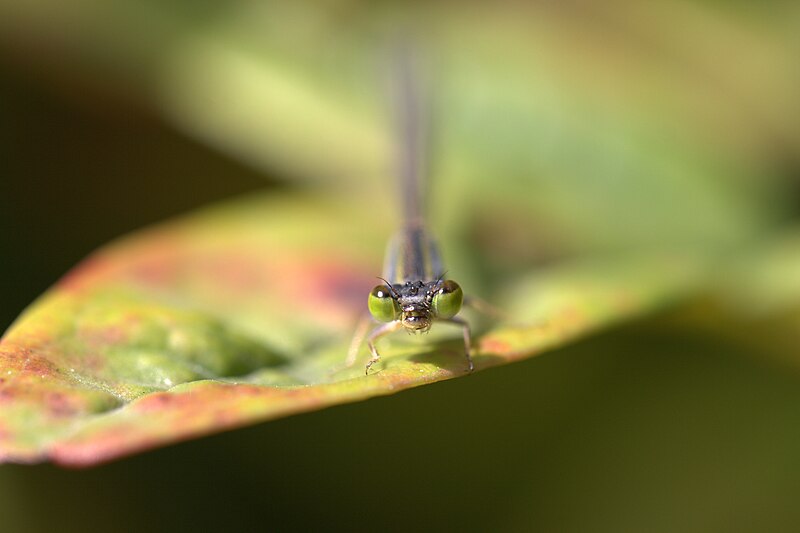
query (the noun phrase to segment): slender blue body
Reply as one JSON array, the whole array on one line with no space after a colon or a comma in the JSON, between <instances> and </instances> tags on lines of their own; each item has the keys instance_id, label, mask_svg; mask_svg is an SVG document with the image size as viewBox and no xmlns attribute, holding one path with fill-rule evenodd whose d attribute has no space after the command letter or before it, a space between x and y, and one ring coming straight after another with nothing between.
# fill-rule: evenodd
<instances>
[{"instance_id":1,"label":"slender blue body","mask_svg":"<svg viewBox=\"0 0 800 533\"><path fill-rule=\"evenodd\" d=\"M380 357L375 344L378 339L400 328L412 333L427 332L435 319L462 326L468 371L474 370L470 354L470 331L467 322L455 316L461 308L463 293L458 284L451 280L443 280L444 274L437 244L426 230L423 217L423 195L422 177L425 173L426 159L423 155L426 142L423 120L428 114L422 112L420 86L412 77L412 57L407 50L402 50L397 62L395 97L399 144L397 170L403 204L401 229L391 239L386 251L383 280L387 284L374 287L369 298L370 313L383 324L370 331L368 344L372 357L366 366L365 373Z\"/></svg>"}]
</instances>

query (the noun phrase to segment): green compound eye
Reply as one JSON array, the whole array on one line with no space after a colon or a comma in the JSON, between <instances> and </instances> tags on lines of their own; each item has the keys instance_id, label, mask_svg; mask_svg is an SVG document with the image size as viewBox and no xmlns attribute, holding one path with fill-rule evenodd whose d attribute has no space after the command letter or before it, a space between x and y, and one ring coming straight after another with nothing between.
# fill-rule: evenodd
<instances>
[{"instance_id":1,"label":"green compound eye","mask_svg":"<svg viewBox=\"0 0 800 533\"><path fill-rule=\"evenodd\" d=\"M380 285L373 288L368 299L368 307L371 314L375 319L381 322L390 322L397 319L400 313L400 309L398 303L392 296L390 289L384 285Z\"/></svg>"},{"instance_id":2,"label":"green compound eye","mask_svg":"<svg viewBox=\"0 0 800 533\"><path fill-rule=\"evenodd\" d=\"M459 285L454 281L450 280L446 280L441 283L432 300L432 308L435 315L440 318L450 318L456 315L459 311L462 305L463 299L463 292Z\"/></svg>"}]
</instances>

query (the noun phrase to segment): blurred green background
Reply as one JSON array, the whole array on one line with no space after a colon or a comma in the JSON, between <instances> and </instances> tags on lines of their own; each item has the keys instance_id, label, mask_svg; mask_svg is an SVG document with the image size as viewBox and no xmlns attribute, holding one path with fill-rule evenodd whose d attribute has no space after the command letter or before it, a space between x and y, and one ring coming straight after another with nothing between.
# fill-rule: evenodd
<instances>
[{"instance_id":1,"label":"blurred green background","mask_svg":"<svg viewBox=\"0 0 800 533\"><path fill-rule=\"evenodd\" d=\"M800 485L800 377L795 369L800 313L800 264L791 253L767 253L775 241L791 252L800 208L800 71L798 67L800 8L784 2L513 3L205 2L0 0L0 323L3 327L80 258L113 237L219 199L259 189L347 194L366 210L387 192L392 146L386 97L386 49L397 33L410 36L427 53L436 106L433 175L434 221L455 259L489 298L508 279L571 259L639 249L699 249L730 270L693 301L528 361L393 396L308 414L179 445L86 471L67 471L48 466L0 466L0 516L3 531L117 531L216 528L290 530L661 531L796 531L800 515L794 496Z\"/></svg>"}]
</instances>

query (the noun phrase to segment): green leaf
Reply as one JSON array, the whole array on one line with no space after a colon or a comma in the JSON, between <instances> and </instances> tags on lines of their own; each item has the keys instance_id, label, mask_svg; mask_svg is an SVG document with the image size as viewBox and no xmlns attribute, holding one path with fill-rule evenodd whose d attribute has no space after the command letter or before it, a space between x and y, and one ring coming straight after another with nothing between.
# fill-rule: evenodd
<instances>
[{"instance_id":1,"label":"green leaf","mask_svg":"<svg viewBox=\"0 0 800 533\"><path fill-rule=\"evenodd\" d=\"M181 440L288 415L386 394L467 374L459 333L439 324L430 335L412 339L399 334L382 341L382 360L368 377L363 374L368 353L362 346L356 366L344 367L349 344L380 265L383 243L390 231L386 221L365 225L354 199L281 195L246 198L134 234L97 252L75 268L23 314L0 341L0 460L20 462L51 460L65 465L85 466ZM556 268L521 271L503 278L488 299L508 317L475 329L476 371L535 355L603 327L659 309L693 288L700 272L691 257L674 254L642 254L563 262ZM480 295L481 285L466 278L462 284L467 294ZM475 325L487 320L469 315Z\"/></svg>"},{"instance_id":2,"label":"green leaf","mask_svg":"<svg viewBox=\"0 0 800 533\"><path fill-rule=\"evenodd\" d=\"M747 347L750 352L788 366L795 372L800 364L797 348L800 344L800 231L796 227L764 239L741 254L730 259L728 267L703 292L703 297L692 302L676 320L691 324L738 347Z\"/></svg>"}]
</instances>

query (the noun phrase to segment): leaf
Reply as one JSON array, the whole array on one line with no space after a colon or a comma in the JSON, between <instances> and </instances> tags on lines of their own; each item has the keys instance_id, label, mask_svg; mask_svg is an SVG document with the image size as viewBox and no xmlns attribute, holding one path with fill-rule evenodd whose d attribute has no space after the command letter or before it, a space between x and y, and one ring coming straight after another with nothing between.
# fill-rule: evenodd
<instances>
[{"instance_id":1,"label":"leaf","mask_svg":"<svg viewBox=\"0 0 800 533\"><path fill-rule=\"evenodd\" d=\"M800 364L797 347L800 343L800 232L796 227L785 229L777 234L765 238L739 255L729 259L729 264L725 271L706 287L701 298L696 299L675 320L700 328L714 336L721 337L736 346L750 348L750 353L769 358L796 370Z\"/></svg>"},{"instance_id":2,"label":"leaf","mask_svg":"<svg viewBox=\"0 0 800 533\"><path fill-rule=\"evenodd\" d=\"M465 375L463 348L457 333L439 325L431 335L409 340L398 334L381 343L383 358L369 377L363 374L367 353L362 346L359 363L347 369L343 365L353 332L376 273L388 227L381 221L365 225L353 199L283 195L250 197L139 232L110 245L86 259L29 308L0 341L0 460L19 462L51 460L64 465L87 466L178 441L275 418L359 400ZM528 270L504 278L491 299L510 317L475 332L476 371L530 357L591 332L662 307L693 288L701 273L692 258L671 253L575 261L547 270Z\"/></svg>"}]
</instances>

